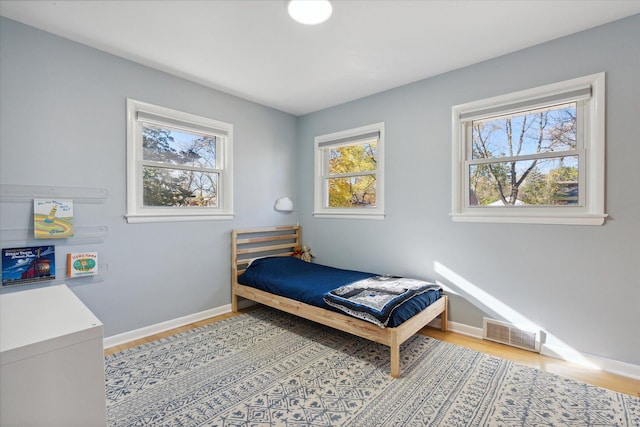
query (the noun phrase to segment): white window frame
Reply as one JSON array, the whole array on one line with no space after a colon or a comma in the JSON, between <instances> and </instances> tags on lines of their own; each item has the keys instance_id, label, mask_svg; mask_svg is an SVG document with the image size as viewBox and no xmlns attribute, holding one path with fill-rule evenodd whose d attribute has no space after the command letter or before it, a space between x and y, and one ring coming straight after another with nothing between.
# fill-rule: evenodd
<instances>
[{"instance_id":1,"label":"white window frame","mask_svg":"<svg viewBox=\"0 0 640 427\"><path fill-rule=\"evenodd\" d=\"M451 218L457 222L527 223L546 224L599 225L603 224L607 215L605 211L605 72L468 103L452 106L452 203ZM469 206L469 179L468 170L471 153L471 132L469 131L471 120L519 112L578 99L583 124L577 133L582 139L576 152L580 161L579 182L581 201L580 206Z\"/></svg>"},{"instance_id":2,"label":"white window frame","mask_svg":"<svg viewBox=\"0 0 640 427\"><path fill-rule=\"evenodd\" d=\"M167 108L127 98L127 212L126 219L128 223L216 220L232 219L234 215L233 210L233 184L232 157L233 125L228 123ZM215 136L225 136L217 139L216 153L220 167L217 207L149 207L143 205L143 168L142 125L143 121L174 129Z\"/></svg>"},{"instance_id":3,"label":"white window frame","mask_svg":"<svg viewBox=\"0 0 640 427\"><path fill-rule=\"evenodd\" d=\"M384 219L385 215L384 204L384 122L374 124L318 136L314 138L314 210L313 215L318 218L363 219ZM371 135L378 133L377 152L376 189L376 207L332 208L328 207L328 194L326 182L328 178L328 165L325 147L335 145L351 144L372 139Z\"/></svg>"}]
</instances>

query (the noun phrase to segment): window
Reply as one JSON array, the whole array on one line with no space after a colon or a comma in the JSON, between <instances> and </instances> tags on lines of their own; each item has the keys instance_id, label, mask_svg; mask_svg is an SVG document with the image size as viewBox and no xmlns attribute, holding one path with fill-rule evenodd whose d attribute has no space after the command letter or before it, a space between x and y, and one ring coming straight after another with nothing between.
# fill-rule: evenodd
<instances>
[{"instance_id":1,"label":"window","mask_svg":"<svg viewBox=\"0 0 640 427\"><path fill-rule=\"evenodd\" d=\"M453 165L452 217L455 221L601 225L606 217L604 212L605 74L601 73L555 84L456 106L452 108Z\"/></svg>"},{"instance_id":2,"label":"window","mask_svg":"<svg viewBox=\"0 0 640 427\"><path fill-rule=\"evenodd\" d=\"M128 134L127 139L127 219L128 223L145 222L225 219L232 219L232 175L231 171L232 149L231 143L233 126L230 124L129 99L127 105Z\"/></svg>"},{"instance_id":3,"label":"window","mask_svg":"<svg viewBox=\"0 0 640 427\"><path fill-rule=\"evenodd\" d=\"M384 218L384 122L367 126L315 137L315 197L314 216L336 218L363 218L380 219Z\"/></svg>"}]
</instances>

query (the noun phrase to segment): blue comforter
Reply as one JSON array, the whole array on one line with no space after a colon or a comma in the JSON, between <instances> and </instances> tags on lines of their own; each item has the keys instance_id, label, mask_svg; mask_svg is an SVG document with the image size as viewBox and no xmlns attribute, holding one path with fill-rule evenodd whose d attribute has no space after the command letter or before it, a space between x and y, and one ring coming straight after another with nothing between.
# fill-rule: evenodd
<instances>
[{"instance_id":1,"label":"blue comforter","mask_svg":"<svg viewBox=\"0 0 640 427\"><path fill-rule=\"evenodd\" d=\"M339 310L326 304L324 298L332 291L343 286L368 278L379 276L372 273L341 269L302 261L294 257L269 257L258 259L252 262L245 272L238 277L238 283L318 307L339 312ZM387 326L394 328L421 311L440 297L440 292L436 290L430 290L405 301L391 313Z\"/></svg>"},{"instance_id":2,"label":"blue comforter","mask_svg":"<svg viewBox=\"0 0 640 427\"><path fill-rule=\"evenodd\" d=\"M353 316L370 322L382 327L386 326L395 310L402 306L404 302L430 290L441 290L440 286L430 282L400 277L384 276L376 276L352 283L331 291L323 298L327 304Z\"/></svg>"}]
</instances>

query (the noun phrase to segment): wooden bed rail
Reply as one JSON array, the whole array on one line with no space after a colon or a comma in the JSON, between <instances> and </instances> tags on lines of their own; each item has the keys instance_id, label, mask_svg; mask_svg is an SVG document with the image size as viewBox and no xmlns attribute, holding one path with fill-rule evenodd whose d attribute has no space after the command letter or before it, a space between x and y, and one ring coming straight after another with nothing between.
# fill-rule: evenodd
<instances>
[{"instance_id":1,"label":"wooden bed rail","mask_svg":"<svg viewBox=\"0 0 640 427\"><path fill-rule=\"evenodd\" d=\"M238 284L238 276L242 274L253 260L265 256L291 256L295 247L301 245L301 232L299 226L286 226L232 230L232 286L231 295L233 312L238 311L238 298L242 297L319 323L388 346L390 350L390 375L397 378L400 374L400 345L437 317L441 317L441 330L447 331L447 314L448 300L446 295L397 327L382 328L363 320L333 311L308 305L304 303L272 294L250 287Z\"/></svg>"}]
</instances>

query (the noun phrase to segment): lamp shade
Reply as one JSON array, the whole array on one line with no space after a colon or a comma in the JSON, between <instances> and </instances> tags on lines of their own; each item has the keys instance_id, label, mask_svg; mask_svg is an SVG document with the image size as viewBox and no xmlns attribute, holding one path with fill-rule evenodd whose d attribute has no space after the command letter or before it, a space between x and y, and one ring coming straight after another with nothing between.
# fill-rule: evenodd
<instances>
[{"instance_id":1,"label":"lamp shade","mask_svg":"<svg viewBox=\"0 0 640 427\"><path fill-rule=\"evenodd\" d=\"M281 212L291 212L293 209L293 204L292 200L288 197L284 197L278 198L275 203L275 210Z\"/></svg>"}]
</instances>

